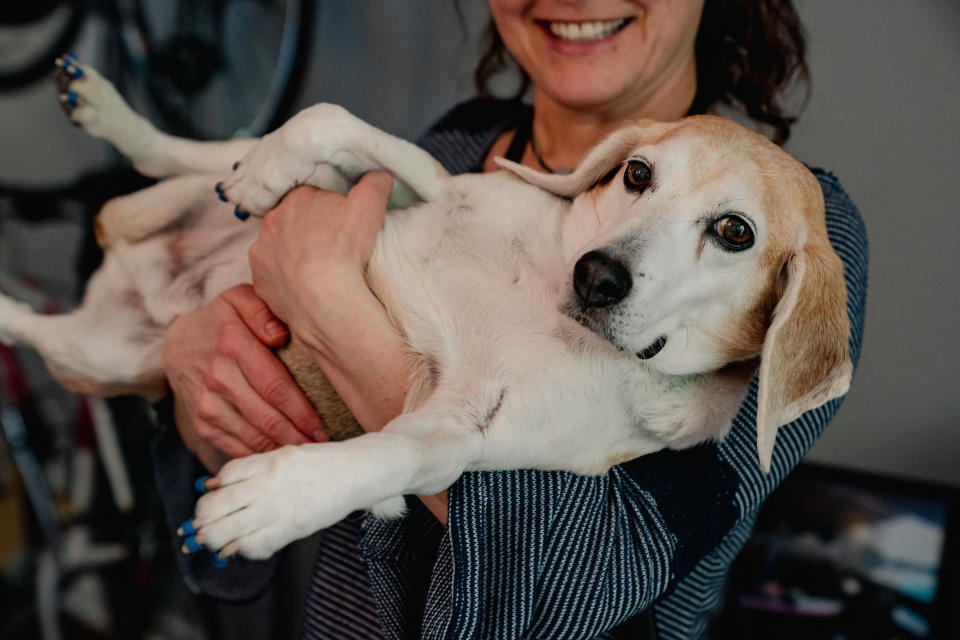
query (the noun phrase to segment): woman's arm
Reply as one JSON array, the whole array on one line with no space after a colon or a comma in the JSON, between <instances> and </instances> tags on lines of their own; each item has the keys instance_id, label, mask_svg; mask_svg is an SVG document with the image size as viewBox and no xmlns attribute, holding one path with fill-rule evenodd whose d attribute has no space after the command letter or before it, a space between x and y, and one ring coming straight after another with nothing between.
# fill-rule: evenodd
<instances>
[{"instance_id":1,"label":"woman's arm","mask_svg":"<svg viewBox=\"0 0 960 640\"><path fill-rule=\"evenodd\" d=\"M331 384L366 431L377 431L402 411L409 374L409 351L400 334L390 322L382 305L369 289L363 276L386 212L386 202L393 185L387 174L376 172L365 175L346 196L303 186L293 191L265 219L258 239L249 252L255 290L276 314L284 319L309 349ZM446 522L446 494L422 497L423 502L441 522Z\"/></svg>"}]
</instances>

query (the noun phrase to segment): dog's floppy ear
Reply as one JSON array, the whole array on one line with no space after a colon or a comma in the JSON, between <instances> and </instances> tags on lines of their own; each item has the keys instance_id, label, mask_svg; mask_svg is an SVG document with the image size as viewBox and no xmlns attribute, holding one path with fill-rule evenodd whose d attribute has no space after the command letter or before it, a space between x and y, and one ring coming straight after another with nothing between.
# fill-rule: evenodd
<instances>
[{"instance_id":1,"label":"dog's floppy ear","mask_svg":"<svg viewBox=\"0 0 960 640\"><path fill-rule=\"evenodd\" d=\"M849 356L849 321L846 310L846 293L841 264L825 237L791 254L783 264L780 274L786 281L763 344L759 377L757 424L759 459L764 471L769 473L777 429L805 412L847 392L852 374L852 366Z\"/></svg>"},{"instance_id":2,"label":"dog's floppy ear","mask_svg":"<svg viewBox=\"0 0 960 640\"><path fill-rule=\"evenodd\" d=\"M500 157L494 159L499 167L516 175L526 182L563 198L573 198L598 182L612 169L624 161L633 149L672 128L672 124L649 121L643 124L624 127L610 134L590 150L574 171L568 174L553 174L541 172Z\"/></svg>"}]
</instances>

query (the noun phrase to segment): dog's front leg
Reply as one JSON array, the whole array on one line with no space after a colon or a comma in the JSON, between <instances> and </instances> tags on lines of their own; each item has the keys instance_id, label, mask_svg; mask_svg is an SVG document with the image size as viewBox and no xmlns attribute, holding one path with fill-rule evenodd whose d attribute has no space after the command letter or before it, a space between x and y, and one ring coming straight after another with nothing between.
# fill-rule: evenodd
<instances>
[{"instance_id":1,"label":"dog's front leg","mask_svg":"<svg viewBox=\"0 0 960 640\"><path fill-rule=\"evenodd\" d=\"M355 117L341 107L329 104L318 104L300 112L277 130L263 137L234 168L233 172L217 186L221 196L237 206L238 211L257 216L265 214L293 187L305 184L344 192L351 181L368 171L377 169L389 171L396 179L391 201L391 207L404 207L415 201L436 198L442 191L446 172L429 154L412 144L383 132Z\"/></svg>"},{"instance_id":2,"label":"dog's front leg","mask_svg":"<svg viewBox=\"0 0 960 640\"><path fill-rule=\"evenodd\" d=\"M223 467L212 484L220 486L199 499L192 524L196 531L196 541L224 555L236 553L255 559L267 558L291 542L334 524L353 511L369 508L404 494L433 494L452 484L463 470L463 449L444 436L412 437L402 423L417 420L410 413L394 421L399 423L380 432L367 434L347 441L284 447L275 451L234 460Z\"/></svg>"}]
</instances>

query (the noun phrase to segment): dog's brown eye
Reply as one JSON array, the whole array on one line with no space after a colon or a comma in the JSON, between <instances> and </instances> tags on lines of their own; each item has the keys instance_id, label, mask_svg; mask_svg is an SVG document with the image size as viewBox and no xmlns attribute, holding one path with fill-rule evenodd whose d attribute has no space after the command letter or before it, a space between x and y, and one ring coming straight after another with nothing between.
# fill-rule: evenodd
<instances>
[{"instance_id":1,"label":"dog's brown eye","mask_svg":"<svg viewBox=\"0 0 960 640\"><path fill-rule=\"evenodd\" d=\"M627 189L638 194L643 193L650 185L652 181L652 169L648 164L642 161L634 160L628 162L627 167L624 173L624 183Z\"/></svg>"},{"instance_id":2,"label":"dog's brown eye","mask_svg":"<svg viewBox=\"0 0 960 640\"><path fill-rule=\"evenodd\" d=\"M740 251L750 248L754 242L754 234L752 229L746 221L738 216L730 215L719 219L713 224L713 229L720 241L723 248L734 251Z\"/></svg>"}]
</instances>

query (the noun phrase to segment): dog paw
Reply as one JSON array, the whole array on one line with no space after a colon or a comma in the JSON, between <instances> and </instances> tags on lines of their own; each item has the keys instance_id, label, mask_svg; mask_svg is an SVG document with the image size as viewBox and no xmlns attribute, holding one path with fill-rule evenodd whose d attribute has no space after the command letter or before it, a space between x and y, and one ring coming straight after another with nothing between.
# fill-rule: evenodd
<instances>
[{"instance_id":1,"label":"dog paw","mask_svg":"<svg viewBox=\"0 0 960 640\"><path fill-rule=\"evenodd\" d=\"M111 82L102 76L92 67L82 64L72 54L66 54L55 61L54 81L58 90L60 105L72 122L83 129L92 136L106 140L131 159L138 171L149 176L165 176L163 168L151 166L152 155L151 150L159 133L147 120L135 112L125 101Z\"/></svg>"},{"instance_id":2,"label":"dog paw","mask_svg":"<svg viewBox=\"0 0 960 640\"><path fill-rule=\"evenodd\" d=\"M353 182L368 170L382 168L369 154L354 148L356 142L369 139L368 127L340 106L321 103L300 111L278 129L262 138L234 167L232 173L217 185L216 192L221 199L236 205L238 217L242 219L249 215L262 216L277 204L283 196L296 186L307 184L333 191L345 192Z\"/></svg>"},{"instance_id":3,"label":"dog paw","mask_svg":"<svg viewBox=\"0 0 960 640\"><path fill-rule=\"evenodd\" d=\"M216 192L220 199L235 205L237 218L244 219L250 215L261 217L274 207L292 189L298 185L312 183L310 179L317 170L317 163L306 157L297 144L290 144L288 134L282 128L263 137L234 167L232 172L222 181L216 185Z\"/></svg>"},{"instance_id":4,"label":"dog paw","mask_svg":"<svg viewBox=\"0 0 960 640\"><path fill-rule=\"evenodd\" d=\"M79 106L80 94L72 90L74 81L83 78L86 73L85 69L72 54L65 54L55 59L54 82L57 89L61 107L68 117L72 117L73 111Z\"/></svg>"},{"instance_id":5,"label":"dog paw","mask_svg":"<svg viewBox=\"0 0 960 640\"><path fill-rule=\"evenodd\" d=\"M237 553L251 559L266 559L290 543L336 523L356 509L367 506L352 488L357 484L350 479L361 480L355 457L343 454L338 442L292 446L231 461L222 468L216 477L204 481L203 488L208 490L198 501L193 519L184 524L185 552L191 552L203 546L225 558Z\"/></svg>"}]
</instances>

